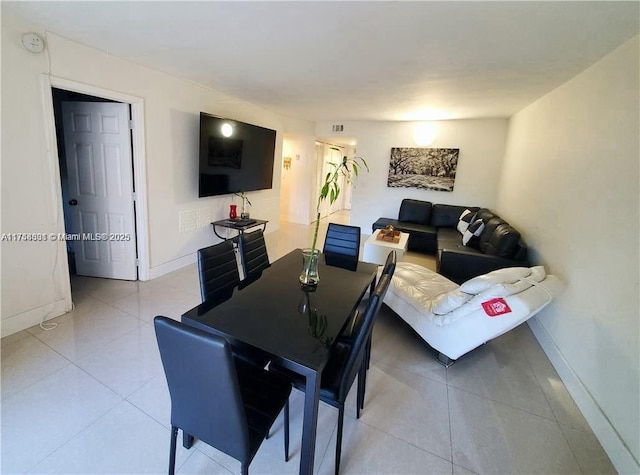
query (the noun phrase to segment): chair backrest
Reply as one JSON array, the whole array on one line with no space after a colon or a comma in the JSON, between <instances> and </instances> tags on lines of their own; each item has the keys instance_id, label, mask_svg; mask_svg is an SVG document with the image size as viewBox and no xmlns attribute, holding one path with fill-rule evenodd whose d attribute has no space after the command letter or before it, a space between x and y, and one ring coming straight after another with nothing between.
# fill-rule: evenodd
<instances>
[{"instance_id":1,"label":"chair backrest","mask_svg":"<svg viewBox=\"0 0 640 475\"><path fill-rule=\"evenodd\" d=\"M239 284L240 280L233 242L230 239L214 245L198 250L198 263L201 297L203 302L210 302L216 305L223 302L231 297L236 286Z\"/></svg>"},{"instance_id":2,"label":"chair backrest","mask_svg":"<svg viewBox=\"0 0 640 475\"><path fill-rule=\"evenodd\" d=\"M171 398L171 424L191 435L239 460L247 460L250 450L249 431L230 345L224 338L198 330L166 317L159 316L154 319L156 336Z\"/></svg>"},{"instance_id":3,"label":"chair backrest","mask_svg":"<svg viewBox=\"0 0 640 475\"><path fill-rule=\"evenodd\" d=\"M264 235L262 230L258 230L250 233L243 233L239 238L238 243L241 256L241 261L245 278L241 281L239 288L245 287L259 278L264 270L270 266Z\"/></svg>"},{"instance_id":4,"label":"chair backrest","mask_svg":"<svg viewBox=\"0 0 640 475\"><path fill-rule=\"evenodd\" d=\"M398 221L419 224L426 225L430 225L432 206L431 202L412 199L403 199L400 208L398 216Z\"/></svg>"},{"instance_id":5,"label":"chair backrest","mask_svg":"<svg viewBox=\"0 0 640 475\"><path fill-rule=\"evenodd\" d=\"M382 275L388 274L393 275L393 274L395 270L397 257L396 258L396 253L395 251L391 251L388 256L386 260L383 268Z\"/></svg>"},{"instance_id":6,"label":"chair backrest","mask_svg":"<svg viewBox=\"0 0 640 475\"><path fill-rule=\"evenodd\" d=\"M374 290L370 296L368 305L363 317L362 323L355 331L349 355L346 361L342 379L339 386L338 398L342 400L346 398L348 393L357 374L361 367L366 350L366 346L372 332L375 318L382 304L390 283L393 272L390 274L383 274L380 278Z\"/></svg>"},{"instance_id":7,"label":"chair backrest","mask_svg":"<svg viewBox=\"0 0 640 475\"><path fill-rule=\"evenodd\" d=\"M368 298L361 302L361 304L352 319L349 325L343 333L343 337L350 339L354 337L358 327L362 324L366 312L366 308L363 309L365 303L368 307ZM391 251L388 256L384 265L381 275L393 275L396 265L396 251Z\"/></svg>"},{"instance_id":8,"label":"chair backrest","mask_svg":"<svg viewBox=\"0 0 640 475\"><path fill-rule=\"evenodd\" d=\"M361 235L361 227L329 223L323 249L326 264L351 270L356 270L358 261Z\"/></svg>"}]
</instances>

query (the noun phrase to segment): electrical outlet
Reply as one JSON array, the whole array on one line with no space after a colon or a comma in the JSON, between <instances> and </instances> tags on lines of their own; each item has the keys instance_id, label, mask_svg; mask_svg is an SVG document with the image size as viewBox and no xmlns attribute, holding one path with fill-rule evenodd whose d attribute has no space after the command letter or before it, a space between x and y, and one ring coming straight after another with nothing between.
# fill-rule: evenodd
<instances>
[{"instance_id":1,"label":"electrical outlet","mask_svg":"<svg viewBox=\"0 0 640 475\"><path fill-rule=\"evenodd\" d=\"M210 209L206 208L202 208L197 210L197 228L199 229L204 227L209 226L212 221L212 214Z\"/></svg>"},{"instance_id":2,"label":"electrical outlet","mask_svg":"<svg viewBox=\"0 0 640 475\"><path fill-rule=\"evenodd\" d=\"M195 211L191 210L180 211L179 218L179 229L181 233L193 231L197 230L197 215Z\"/></svg>"}]
</instances>

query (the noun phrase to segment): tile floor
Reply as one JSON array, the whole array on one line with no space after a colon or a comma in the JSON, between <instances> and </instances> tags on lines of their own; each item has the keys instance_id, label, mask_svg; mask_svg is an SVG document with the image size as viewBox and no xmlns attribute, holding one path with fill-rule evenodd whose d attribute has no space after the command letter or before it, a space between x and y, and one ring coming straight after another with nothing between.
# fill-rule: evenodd
<instances>
[{"instance_id":1,"label":"tile floor","mask_svg":"<svg viewBox=\"0 0 640 475\"><path fill-rule=\"evenodd\" d=\"M435 362L432 350L390 310L383 307L375 328L365 408L361 418L356 420L353 390L346 411L341 474L514 474L615 473L614 468L526 324L466 355L447 370ZM102 474L166 473L169 442L169 398L151 324L154 315L163 314L178 319L183 312L200 303L196 265L192 265L150 282L129 282L84 278L73 278L75 310L52 321L58 326L48 332L37 326L2 339L1 415L2 443L1 473ZM253 474L292 474L298 472L303 395L294 391L291 401L291 461L284 463L282 441L282 420L278 420L249 469ZM198 441L190 451L179 447L177 458L178 473L227 474L240 472L239 463ZM315 472L329 475L333 470L337 410L320 403ZM282 223L282 230L266 235L270 256L275 259L291 249L308 245L311 227ZM433 267L433 259L409 253L405 259ZM347 222L348 212L331 216L331 222Z\"/></svg>"}]
</instances>

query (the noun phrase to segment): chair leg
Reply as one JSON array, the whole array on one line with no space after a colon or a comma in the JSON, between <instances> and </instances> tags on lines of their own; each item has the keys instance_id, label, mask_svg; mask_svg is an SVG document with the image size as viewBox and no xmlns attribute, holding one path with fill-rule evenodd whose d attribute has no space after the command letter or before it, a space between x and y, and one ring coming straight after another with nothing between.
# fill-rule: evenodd
<instances>
[{"instance_id":1,"label":"chair leg","mask_svg":"<svg viewBox=\"0 0 640 475\"><path fill-rule=\"evenodd\" d=\"M171 435L170 450L170 454L168 474L170 475L174 475L175 471L175 464L176 450L178 430L177 426L171 426Z\"/></svg>"},{"instance_id":2,"label":"chair leg","mask_svg":"<svg viewBox=\"0 0 640 475\"><path fill-rule=\"evenodd\" d=\"M360 418L360 414L362 403L361 398L362 400L362 388L363 380L361 371L359 371L357 379L357 383L356 404L356 415L358 420Z\"/></svg>"},{"instance_id":3,"label":"chair leg","mask_svg":"<svg viewBox=\"0 0 640 475\"><path fill-rule=\"evenodd\" d=\"M187 449L190 449L193 444L194 440L194 437L188 434L183 430L183 447Z\"/></svg>"},{"instance_id":4,"label":"chair leg","mask_svg":"<svg viewBox=\"0 0 640 475\"><path fill-rule=\"evenodd\" d=\"M287 399L284 409L284 433L285 455L285 462L288 462L289 456L289 400Z\"/></svg>"},{"instance_id":5,"label":"chair leg","mask_svg":"<svg viewBox=\"0 0 640 475\"><path fill-rule=\"evenodd\" d=\"M339 409L338 422L337 439L336 444L335 467L335 475L339 475L339 470L341 455L341 448L343 427L344 415L344 404L342 404Z\"/></svg>"},{"instance_id":6,"label":"chair leg","mask_svg":"<svg viewBox=\"0 0 640 475\"><path fill-rule=\"evenodd\" d=\"M241 474L244 475L248 475L248 464L246 463L242 463L241 466Z\"/></svg>"},{"instance_id":7,"label":"chair leg","mask_svg":"<svg viewBox=\"0 0 640 475\"><path fill-rule=\"evenodd\" d=\"M439 363L446 368L447 368L455 363L455 360L450 359L449 357L440 352L441 353L438 353L437 359L438 363Z\"/></svg>"},{"instance_id":8,"label":"chair leg","mask_svg":"<svg viewBox=\"0 0 640 475\"><path fill-rule=\"evenodd\" d=\"M366 350L366 357L365 355L366 361L366 366L367 370L368 370L370 366L371 350L372 341L370 337L367 343Z\"/></svg>"},{"instance_id":9,"label":"chair leg","mask_svg":"<svg viewBox=\"0 0 640 475\"><path fill-rule=\"evenodd\" d=\"M358 376L358 387L357 410L357 417L360 418L360 411L364 409L364 404L366 385L366 378L367 374L366 363L364 360Z\"/></svg>"}]
</instances>

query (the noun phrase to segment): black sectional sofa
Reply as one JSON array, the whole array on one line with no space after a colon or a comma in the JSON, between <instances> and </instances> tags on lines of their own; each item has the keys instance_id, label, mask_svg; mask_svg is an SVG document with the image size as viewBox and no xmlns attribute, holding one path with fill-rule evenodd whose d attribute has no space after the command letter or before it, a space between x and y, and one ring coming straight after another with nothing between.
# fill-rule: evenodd
<instances>
[{"instance_id":1,"label":"black sectional sofa","mask_svg":"<svg viewBox=\"0 0 640 475\"><path fill-rule=\"evenodd\" d=\"M500 217L488 209L475 207L440 204L434 204L430 202L410 199L404 199L401 204L398 219L380 218L372 225L372 230L380 229L390 225L400 231L409 233L408 250L436 255L438 272L454 282L460 284L469 279L497 269L507 267L528 266L526 244L522 241L520 233ZM462 235L457 229L460 217L467 208L475 214L475 219L481 219L485 226L481 234L466 245L462 243Z\"/></svg>"}]
</instances>

